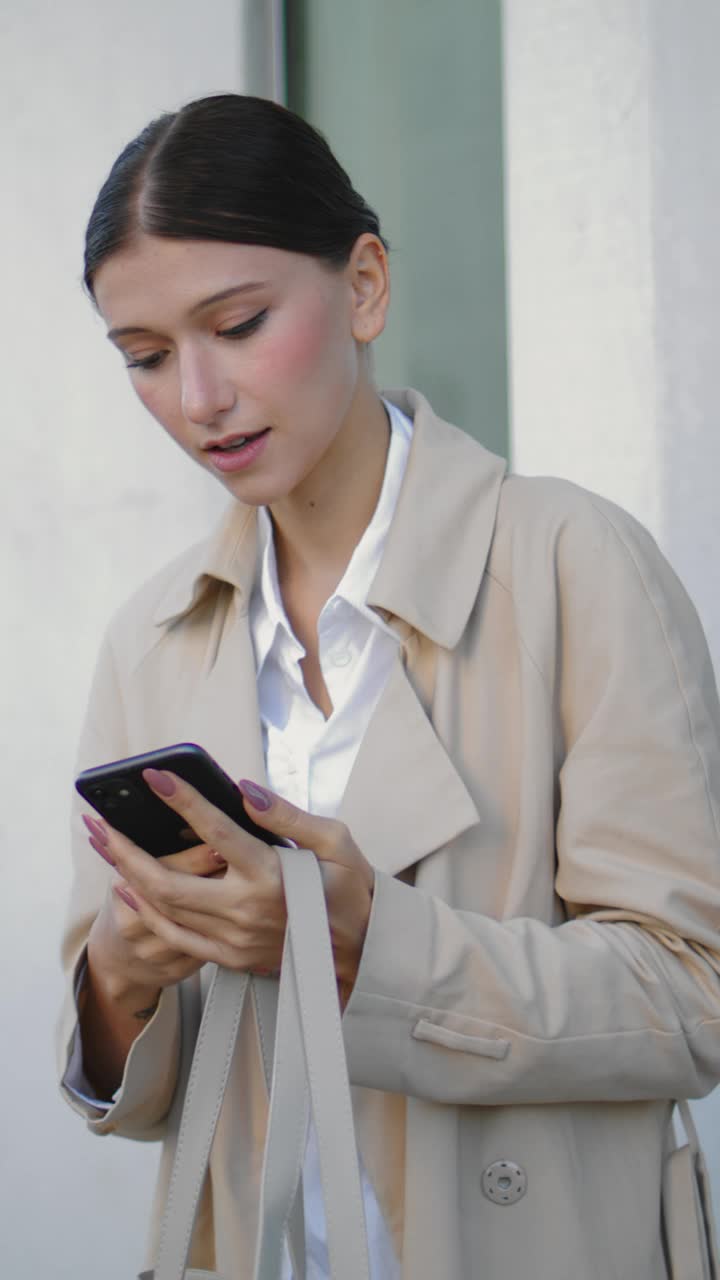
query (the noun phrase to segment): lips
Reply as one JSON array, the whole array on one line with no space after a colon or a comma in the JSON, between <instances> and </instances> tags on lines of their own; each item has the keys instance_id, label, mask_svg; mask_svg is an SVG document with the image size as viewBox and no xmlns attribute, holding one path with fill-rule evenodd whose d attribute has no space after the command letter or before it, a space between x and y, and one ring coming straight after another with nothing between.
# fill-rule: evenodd
<instances>
[{"instance_id":1,"label":"lips","mask_svg":"<svg viewBox=\"0 0 720 1280\"><path fill-rule=\"evenodd\" d=\"M223 453L234 448L238 448L266 433L270 428L265 428L254 432L238 433L224 437L219 440L210 442L204 446L206 451Z\"/></svg>"},{"instance_id":2,"label":"lips","mask_svg":"<svg viewBox=\"0 0 720 1280\"><path fill-rule=\"evenodd\" d=\"M252 467L255 462L263 455L271 429L265 428L259 431L251 433L237 433L224 437L205 446L205 451L209 454L210 464L216 471L226 474L240 472Z\"/></svg>"}]
</instances>

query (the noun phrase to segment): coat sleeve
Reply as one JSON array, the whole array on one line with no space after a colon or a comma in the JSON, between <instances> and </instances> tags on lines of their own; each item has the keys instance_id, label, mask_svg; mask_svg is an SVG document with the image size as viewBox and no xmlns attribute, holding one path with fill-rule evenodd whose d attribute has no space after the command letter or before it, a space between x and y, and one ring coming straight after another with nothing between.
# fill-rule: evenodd
<instances>
[{"instance_id":1,"label":"coat sleeve","mask_svg":"<svg viewBox=\"0 0 720 1280\"><path fill-rule=\"evenodd\" d=\"M176 988L164 990L155 1014L143 1029L129 1052L121 1085L110 1107L97 1108L82 1099L65 1081L79 1029L75 997L76 977L85 961L85 950L90 927L104 900L112 874L110 868L90 849L80 815L87 807L77 796L73 803L71 829L73 876L70 904L62 940L62 961L67 980L65 998L57 1030L57 1055L61 1092L69 1105L86 1119L90 1131L102 1134L115 1132L131 1138L154 1139L161 1137L177 1079L180 1039L179 999ZM128 755L127 734L123 716L123 701L110 637L102 645L93 681L77 759L78 770Z\"/></svg>"},{"instance_id":2,"label":"coat sleeve","mask_svg":"<svg viewBox=\"0 0 720 1280\"><path fill-rule=\"evenodd\" d=\"M568 918L557 926L532 918L495 919L460 910L380 872L357 981L344 1015L344 1030L352 1083L442 1102L492 1105L698 1097L720 1080L720 711L710 659L698 618L678 581L643 529L613 505L585 497L579 518L568 521L556 540L546 592L556 603L554 622L528 632L546 637L530 657L544 677L558 738L545 746L558 754L559 811L556 832L556 891Z\"/></svg>"}]
</instances>

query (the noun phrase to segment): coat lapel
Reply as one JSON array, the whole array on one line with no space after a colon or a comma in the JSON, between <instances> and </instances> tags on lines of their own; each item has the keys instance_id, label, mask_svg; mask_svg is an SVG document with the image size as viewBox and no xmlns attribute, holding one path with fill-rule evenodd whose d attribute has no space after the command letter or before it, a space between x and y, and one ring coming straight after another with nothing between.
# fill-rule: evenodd
<instances>
[{"instance_id":1,"label":"coat lapel","mask_svg":"<svg viewBox=\"0 0 720 1280\"><path fill-rule=\"evenodd\" d=\"M347 825L362 852L376 868L394 876L480 821L476 806L435 732L410 683L399 651L393 669L363 738L337 817Z\"/></svg>"},{"instance_id":2,"label":"coat lapel","mask_svg":"<svg viewBox=\"0 0 720 1280\"><path fill-rule=\"evenodd\" d=\"M184 713L183 734L202 745L235 781L243 776L264 783L266 775L257 694L255 659L248 618L257 551L255 510L235 503L225 514L216 532L189 557L159 603L155 615L156 626L192 624L192 616L198 608L209 608L212 614L196 683Z\"/></svg>"},{"instance_id":3,"label":"coat lapel","mask_svg":"<svg viewBox=\"0 0 720 1280\"><path fill-rule=\"evenodd\" d=\"M244 777L264 783L266 776L258 704L254 653L247 616L243 611L236 592L223 592L216 604L218 631L217 642L209 644L206 662L187 713L188 728L194 740L202 744L234 781Z\"/></svg>"}]
</instances>

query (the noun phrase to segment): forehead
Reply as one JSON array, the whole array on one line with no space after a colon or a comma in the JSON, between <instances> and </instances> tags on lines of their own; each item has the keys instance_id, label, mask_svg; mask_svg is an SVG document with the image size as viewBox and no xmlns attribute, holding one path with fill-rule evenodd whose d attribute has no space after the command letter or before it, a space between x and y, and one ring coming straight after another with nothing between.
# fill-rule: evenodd
<instances>
[{"instance_id":1,"label":"forehead","mask_svg":"<svg viewBox=\"0 0 720 1280\"><path fill-rule=\"evenodd\" d=\"M183 240L142 235L126 247L109 257L96 272L94 290L99 311L110 327L150 320L153 316L180 319L205 299L230 288L256 285L265 289L302 288L326 273L318 262L308 256L270 247L198 240Z\"/></svg>"}]
</instances>

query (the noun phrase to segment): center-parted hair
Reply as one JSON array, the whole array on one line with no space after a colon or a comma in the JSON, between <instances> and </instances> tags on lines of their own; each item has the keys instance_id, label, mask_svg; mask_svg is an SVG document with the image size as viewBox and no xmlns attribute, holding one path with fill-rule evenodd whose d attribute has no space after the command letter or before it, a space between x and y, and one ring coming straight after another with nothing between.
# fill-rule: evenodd
<instances>
[{"instance_id":1,"label":"center-parted hair","mask_svg":"<svg viewBox=\"0 0 720 1280\"><path fill-rule=\"evenodd\" d=\"M123 149L98 195L85 233L84 284L93 297L93 276L108 257L132 243L138 232L172 238L209 240L262 245L307 254L339 268L347 262L357 237L367 231L381 237L378 217L358 193L322 135L298 115L264 98L224 93L191 102L177 112L160 115Z\"/></svg>"}]
</instances>

